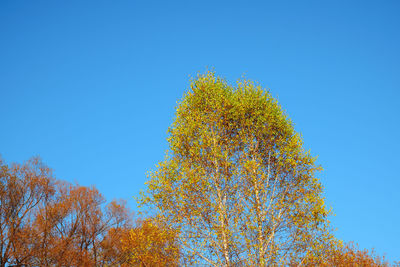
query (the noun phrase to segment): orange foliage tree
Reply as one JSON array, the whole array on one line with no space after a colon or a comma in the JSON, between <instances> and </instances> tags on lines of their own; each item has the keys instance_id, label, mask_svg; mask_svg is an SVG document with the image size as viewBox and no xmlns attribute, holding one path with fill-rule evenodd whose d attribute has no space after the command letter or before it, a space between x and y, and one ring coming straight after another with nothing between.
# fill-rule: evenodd
<instances>
[{"instance_id":1,"label":"orange foliage tree","mask_svg":"<svg viewBox=\"0 0 400 267\"><path fill-rule=\"evenodd\" d=\"M51 175L51 170L41 163L39 159L35 158L23 164L14 164L9 166L0 159L0 257L0 266L5 266L11 263L19 265L24 264L32 258L32 251L27 244L36 239L31 230L32 226L41 203L46 203L55 192L54 180Z\"/></svg>"},{"instance_id":2,"label":"orange foliage tree","mask_svg":"<svg viewBox=\"0 0 400 267\"><path fill-rule=\"evenodd\" d=\"M36 252L39 253L35 258L37 265L45 266L57 264L80 266L96 266L106 264L110 264L121 263L121 258L110 255L110 247L114 246L119 237L115 232L131 228L129 213L124 204L113 201L105 207L103 207L104 199L96 189L79 186L73 186L69 184L59 184L59 194L54 202L44 207L37 216L33 229L38 237L35 244L37 249Z\"/></svg>"},{"instance_id":3,"label":"orange foliage tree","mask_svg":"<svg viewBox=\"0 0 400 267\"><path fill-rule=\"evenodd\" d=\"M138 220L135 227L129 232L129 235L125 235L123 242L125 250L129 253L129 264L136 266L178 266L180 258L179 255L179 249L176 238L176 232L164 225L158 220L150 218L143 220Z\"/></svg>"},{"instance_id":4,"label":"orange foliage tree","mask_svg":"<svg viewBox=\"0 0 400 267\"><path fill-rule=\"evenodd\" d=\"M360 250L357 245L351 242L344 245L340 242L333 246L329 247L323 254L316 257L311 256L311 257L305 260L303 266L335 266L339 267L356 266L366 266L370 267L389 266L389 262L383 257L375 254L374 250ZM294 266L298 266L296 263Z\"/></svg>"},{"instance_id":5,"label":"orange foliage tree","mask_svg":"<svg viewBox=\"0 0 400 267\"><path fill-rule=\"evenodd\" d=\"M0 266L16 265L43 266L90 266L121 265L125 263L127 259L121 245L122 233L128 233L132 227L131 214L124 202L113 201L106 206L104 199L97 189L74 185L55 180L50 169L41 162L37 157L24 164L14 164L9 166L0 160Z\"/></svg>"}]
</instances>

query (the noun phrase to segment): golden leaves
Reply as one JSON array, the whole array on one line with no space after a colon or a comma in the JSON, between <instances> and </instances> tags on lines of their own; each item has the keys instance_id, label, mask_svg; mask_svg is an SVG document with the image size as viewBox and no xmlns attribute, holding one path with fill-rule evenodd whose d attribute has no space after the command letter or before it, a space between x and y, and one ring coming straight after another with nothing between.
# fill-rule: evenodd
<instances>
[{"instance_id":1,"label":"golden leaves","mask_svg":"<svg viewBox=\"0 0 400 267\"><path fill-rule=\"evenodd\" d=\"M286 262L286 257L298 258L307 253L307 247L312 240L309 225L318 225L311 231L322 236L328 229L323 220L326 216L319 181L314 176L314 171L318 169L309 155L302 147L301 136L295 133L292 123L272 95L250 81L240 80L235 88L210 71L192 81L190 90L177 107L176 118L169 129L170 157L161 164L150 176L147 203L158 211L172 227L179 228L183 231L179 241L186 246L183 252L190 252L185 258L217 266L228 265L241 261L250 264L275 264Z\"/></svg>"},{"instance_id":2,"label":"golden leaves","mask_svg":"<svg viewBox=\"0 0 400 267\"><path fill-rule=\"evenodd\" d=\"M129 235L123 239L124 248L129 254L129 263L133 265L156 266L177 266L179 258L179 249L176 240L177 232L162 225L155 219L145 219L147 220L138 221L136 227L130 230Z\"/></svg>"}]
</instances>

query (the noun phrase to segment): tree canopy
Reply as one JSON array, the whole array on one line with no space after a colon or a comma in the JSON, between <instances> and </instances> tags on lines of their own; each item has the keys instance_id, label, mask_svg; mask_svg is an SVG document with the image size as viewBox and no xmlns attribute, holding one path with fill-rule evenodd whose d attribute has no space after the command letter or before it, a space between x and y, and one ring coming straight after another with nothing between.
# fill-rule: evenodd
<instances>
[{"instance_id":1,"label":"tree canopy","mask_svg":"<svg viewBox=\"0 0 400 267\"><path fill-rule=\"evenodd\" d=\"M269 92L247 80L240 80L234 87L210 71L193 80L189 91L178 105L175 119L169 130L169 149L165 158L150 175L147 192L143 194L142 203L153 207L171 227L179 230L178 239L183 250L185 262L218 266L256 265L261 266L300 263L313 255L318 256L327 245L334 241L329 231L328 214L322 195L322 186L315 174L320 168L315 163L315 159L303 147L301 136L295 132L292 122Z\"/></svg>"},{"instance_id":2,"label":"tree canopy","mask_svg":"<svg viewBox=\"0 0 400 267\"><path fill-rule=\"evenodd\" d=\"M177 248L174 244L174 232L164 231L150 217L140 221L139 218L134 225L132 213L123 200L107 202L94 186L88 187L72 184L56 179L49 168L38 158L33 158L22 165L17 163L9 165L0 160L0 266L134 266L157 266L168 261L173 263L173 258L177 258Z\"/></svg>"},{"instance_id":3,"label":"tree canopy","mask_svg":"<svg viewBox=\"0 0 400 267\"><path fill-rule=\"evenodd\" d=\"M304 149L301 135L295 131L294 126L279 104L268 91L250 81L243 79L232 85L210 71L192 80L190 89L177 106L175 118L169 130L169 149L164 160L148 175L147 188L138 200L139 204L147 206L152 216L134 219L124 200L107 202L94 186L88 187L57 180L50 169L37 157L23 163L6 164L0 157L0 266L177 266L389 266L385 258L375 255L374 251L360 250L351 243L345 244L333 236L328 218L330 213L325 206L321 183L316 175L321 168L316 163L316 158Z\"/></svg>"}]
</instances>

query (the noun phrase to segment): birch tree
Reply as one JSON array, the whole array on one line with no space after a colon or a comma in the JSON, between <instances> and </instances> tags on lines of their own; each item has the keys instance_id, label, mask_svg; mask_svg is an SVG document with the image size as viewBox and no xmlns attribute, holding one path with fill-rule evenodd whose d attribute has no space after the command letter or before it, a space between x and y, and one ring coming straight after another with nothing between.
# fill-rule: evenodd
<instances>
[{"instance_id":1,"label":"birch tree","mask_svg":"<svg viewBox=\"0 0 400 267\"><path fill-rule=\"evenodd\" d=\"M249 80L240 80L234 87L213 73L209 72L199 76L191 82L190 89L176 108L176 117L169 129L169 149L164 160L149 175L147 191L142 194L141 203L155 209L170 227L178 230L183 263L190 265L195 264L214 266L265 266L291 264L300 265L305 257L312 254L316 255L331 239L327 217L328 213L321 195L322 186L315 174L319 169L310 153L304 150L302 140L299 134L295 132L293 124L271 94Z\"/></svg>"}]
</instances>

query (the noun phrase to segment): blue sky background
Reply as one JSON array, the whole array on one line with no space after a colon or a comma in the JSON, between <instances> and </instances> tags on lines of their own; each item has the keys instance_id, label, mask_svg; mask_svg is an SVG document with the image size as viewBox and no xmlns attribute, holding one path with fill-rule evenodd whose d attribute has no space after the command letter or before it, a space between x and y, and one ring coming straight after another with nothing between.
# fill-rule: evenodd
<instances>
[{"instance_id":1,"label":"blue sky background","mask_svg":"<svg viewBox=\"0 0 400 267\"><path fill-rule=\"evenodd\" d=\"M37 154L53 169L58 178L86 185L96 185L107 199L126 198L135 210L133 198L144 187L145 173L161 160L167 147L166 132L173 119L176 103L187 90L190 78L210 67L233 83L243 75L258 82L277 98L304 137L305 147L319 157L319 163L326 169L320 175L325 188L325 197L337 216L331 219L337 236L346 241L355 240L363 248L371 248L393 260L400 260L399 195L400 81L400 1L123 1L20 1L2 0L0 5L0 153L7 162L22 162Z\"/></svg>"}]
</instances>

